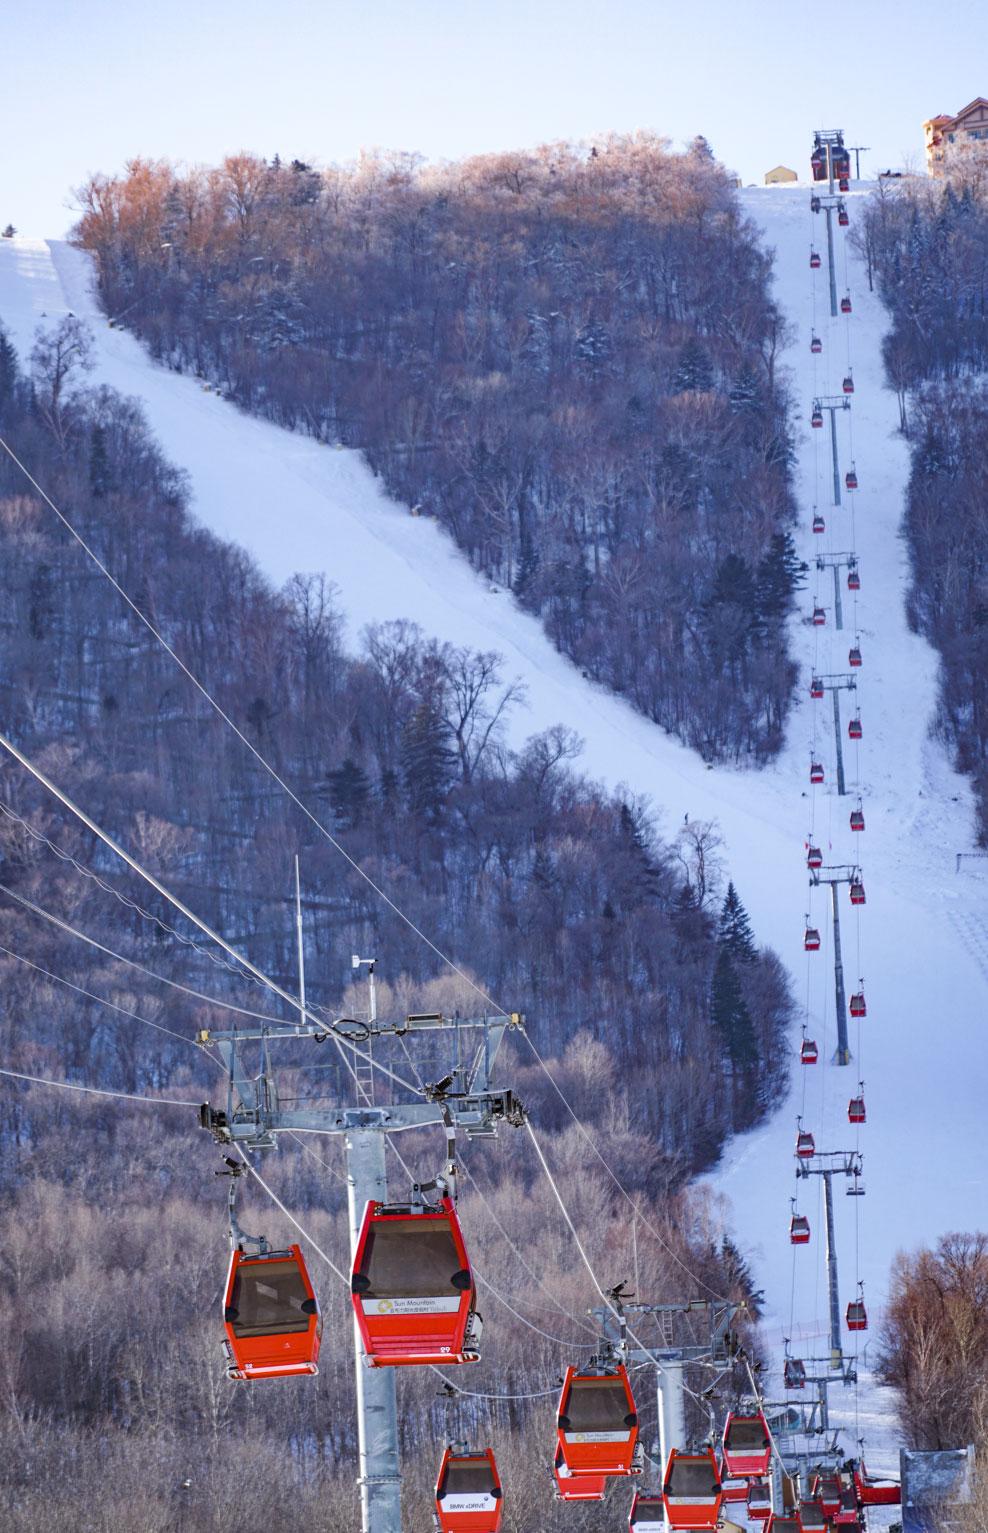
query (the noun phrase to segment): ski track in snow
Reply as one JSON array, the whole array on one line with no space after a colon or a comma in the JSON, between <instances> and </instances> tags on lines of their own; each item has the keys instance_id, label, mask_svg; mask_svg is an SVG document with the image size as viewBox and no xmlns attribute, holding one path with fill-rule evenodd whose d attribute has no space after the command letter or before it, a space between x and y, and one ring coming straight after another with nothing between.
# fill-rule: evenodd
<instances>
[{"instance_id":1,"label":"ski track in snow","mask_svg":"<svg viewBox=\"0 0 988 1533\"><path fill-rule=\"evenodd\" d=\"M955 852L974 846L973 798L930 733L937 689L938 657L906 624L907 557L898 531L909 464L894 397L883 386L880 345L886 318L842 232L836 230L839 270L846 260L855 311L849 322L829 320L826 271L809 273L809 245L826 248L822 216L811 222L805 186L743 191L742 202L776 254L776 294L795 335L786 355L797 413L798 550L803 558L851 547L852 519L862 584L856 611L845 591L845 632L834 633L831 576L811 574L792 621L792 644L802 671L784 750L766 770L709 767L603 687L588 683L505 591L492 592L436 524L390 501L358 452L331 449L243 414L195 381L152 364L133 336L108 326L95 300L89 258L60 241L0 240L0 317L25 360L37 327L71 311L93 325L98 380L140 399L166 455L190 474L193 512L217 535L243 545L277 584L298 570L323 571L338 585L352 640L369 621L405 616L439 639L502 652L506 674L523 678L529 696L509 724L510 743L561 721L586 741L581 766L591 776L650 795L669 835L688 817L720 822L726 861L762 940L787 961L821 1050L821 1065L805 1071L794 1060L792 1093L767 1124L732 1143L708 1186L729 1201L727 1216L766 1293L766 1338L776 1352L791 1334L797 1356L827 1338L819 1178L799 1186L814 1239L797 1253L795 1295L787 1229L797 1111L822 1148L853 1148L845 1105L860 1076L865 1079L868 1123L856 1133L865 1158L866 1199L835 1198L843 1306L863 1276L874 1338L893 1253L951 1230L988 1227L987 1183L973 1154L982 1128L982 1095L973 1080L988 984L988 860L954 870ZM847 988L864 975L869 1015L852 1029L853 1065L842 1070L828 1064L835 1042L828 912L822 891L808 894L804 842L812 822L825 862L861 861L868 903L859 914L841 903ZM849 785L860 778L868 829L852 837L847 817L855 798L835 796L829 700L813 705L807 691L811 670L845 672L852 634L859 633L865 663L858 675L864 741L846 748ZM869 1384L865 1347L856 1420L853 1392L832 1391L834 1419L847 1425L850 1450L860 1427L875 1468L896 1468L890 1394ZM861 485L853 508L830 506L829 432L808 429L813 393L839 393L850 347L855 383L852 411L839 420L842 473L853 455ZM814 734L827 769L827 786L810 797L807 766ZM809 910L825 935L821 954L802 954L803 915ZM821 539L808 530L817 487L828 532ZM828 610L828 627L816 630L806 621L816 593ZM809 352L813 291L822 358ZM862 209L863 188L846 196L853 224Z\"/></svg>"}]
</instances>

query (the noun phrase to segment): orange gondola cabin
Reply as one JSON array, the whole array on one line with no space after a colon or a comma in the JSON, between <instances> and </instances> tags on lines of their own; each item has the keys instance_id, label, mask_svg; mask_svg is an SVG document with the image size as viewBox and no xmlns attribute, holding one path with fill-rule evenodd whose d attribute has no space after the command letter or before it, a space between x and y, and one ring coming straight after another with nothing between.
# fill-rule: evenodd
<instances>
[{"instance_id":1,"label":"orange gondola cabin","mask_svg":"<svg viewBox=\"0 0 988 1533\"><path fill-rule=\"evenodd\" d=\"M690 1453L674 1450L670 1453L663 1486L663 1499L669 1526L677 1530L713 1530L717 1527L723 1498L720 1476L713 1450L709 1447L696 1453Z\"/></svg>"},{"instance_id":2,"label":"orange gondola cabin","mask_svg":"<svg viewBox=\"0 0 988 1533\"><path fill-rule=\"evenodd\" d=\"M445 1451L435 1489L436 1513L440 1533L499 1533L503 1509L503 1493L493 1451L489 1448L474 1452L457 1452L450 1446Z\"/></svg>"},{"instance_id":3,"label":"orange gondola cabin","mask_svg":"<svg viewBox=\"0 0 988 1533\"><path fill-rule=\"evenodd\" d=\"M811 952L819 951L821 946L820 930L807 926L804 933L804 951Z\"/></svg>"},{"instance_id":4,"label":"orange gondola cabin","mask_svg":"<svg viewBox=\"0 0 988 1533\"><path fill-rule=\"evenodd\" d=\"M557 1413L558 1448L565 1466L571 1475L627 1475L637 1472L634 1463L638 1437L638 1417L627 1371L623 1364L594 1371L568 1367L565 1375Z\"/></svg>"},{"instance_id":5,"label":"orange gondola cabin","mask_svg":"<svg viewBox=\"0 0 988 1533\"><path fill-rule=\"evenodd\" d=\"M437 1206L367 1204L358 1240L351 1277L352 1299L365 1351L373 1367L465 1363L479 1360L480 1317L476 1313L476 1291L453 1201L445 1196Z\"/></svg>"},{"instance_id":6,"label":"orange gondola cabin","mask_svg":"<svg viewBox=\"0 0 988 1533\"><path fill-rule=\"evenodd\" d=\"M803 1065L816 1065L819 1056L817 1043L813 1040L806 1037L802 1039L800 1050L800 1060Z\"/></svg>"},{"instance_id":7,"label":"orange gondola cabin","mask_svg":"<svg viewBox=\"0 0 988 1533\"><path fill-rule=\"evenodd\" d=\"M750 1481L749 1486L746 1509L749 1520L756 1521L766 1521L771 1515L772 1508L771 1489L770 1484L766 1479L756 1478Z\"/></svg>"},{"instance_id":8,"label":"orange gondola cabin","mask_svg":"<svg viewBox=\"0 0 988 1533\"><path fill-rule=\"evenodd\" d=\"M811 1132L798 1129L795 1153L800 1159L812 1159L815 1153L815 1140ZM767 1465L766 1470L762 1471L734 1471L736 1472L763 1473L767 1472Z\"/></svg>"},{"instance_id":9,"label":"orange gondola cabin","mask_svg":"<svg viewBox=\"0 0 988 1533\"><path fill-rule=\"evenodd\" d=\"M771 1441L765 1417L761 1412L751 1413L731 1412L726 1419L723 1437L723 1461L729 1475L750 1478L762 1478L768 1473L771 1455ZM799 1138L809 1138L812 1155L812 1136L800 1134Z\"/></svg>"},{"instance_id":10,"label":"orange gondola cabin","mask_svg":"<svg viewBox=\"0 0 988 1533\"><path fill-rule=\"evenodd\" d=\"M630 1512L629 1523L630 1533L666 1533L664 1502L660 1495L636 1492Z\"/></svg>"},{"instance_id":11,"label":"orange gondola cabin","mask_svg":"<svg viewBox=\"0 0 988 1533\"><path fill-rule=\"evenodd\" d=\"M810 1225L807 1217L793 1212L790 1222L790 1243L794 1245L808 1244L810 1240Z\"/></svg>"},{"instance_id":12,"label":"orange gondola cabin","mask_svg":"<svg viewBox=\"0 0 988 1533\"><path fill-rule=\"evenodd\" d=\"M804 1499L799 1502L797 1510L797 1516L802 1533L826 1533L827 1521L821 1506L815 1499Z\"/></svg>"},{"instance_id":13,"label":"orange gondola cabin","mask_svg":"<svg viewBox=\"0 0 988 1533\"><path fill-rule=\"evenodd\" d=\"M249 1255L238 1247L232 1254L224 1299L224 1321L230 1378L243 1380L316 1374L322 1326L318 1303L299 1245L293 1245L286 1250Z\"/></svg>"}]
</instances>

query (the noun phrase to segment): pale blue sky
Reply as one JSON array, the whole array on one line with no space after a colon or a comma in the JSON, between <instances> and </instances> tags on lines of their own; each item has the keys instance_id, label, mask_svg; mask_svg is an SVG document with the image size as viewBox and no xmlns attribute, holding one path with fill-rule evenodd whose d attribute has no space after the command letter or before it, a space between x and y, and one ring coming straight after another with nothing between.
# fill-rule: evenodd
<instances>
[{"instance_id":1,"label":"pale blue sky","mask_svg":"<svg viewBox=\"0 0 988 1533\"><path fill-rule=\"evenodd\" d=\"M871 145L861 171L922 160L921 120L988 93L988 0L849 0L811 5L799 0L423 0L296 0L292 5L229 0L0 0L0 224L11 219L24 234L59 235L69 224L68 191L94 170L114 171L135 154L205 163L242 148L325 163L350 159L363 145L413 149L435 158L644 127L681 141L701 132L748 183L779 161L805 172L810 129L843 126L850 142Z\"/></svg>"}]
</instances>

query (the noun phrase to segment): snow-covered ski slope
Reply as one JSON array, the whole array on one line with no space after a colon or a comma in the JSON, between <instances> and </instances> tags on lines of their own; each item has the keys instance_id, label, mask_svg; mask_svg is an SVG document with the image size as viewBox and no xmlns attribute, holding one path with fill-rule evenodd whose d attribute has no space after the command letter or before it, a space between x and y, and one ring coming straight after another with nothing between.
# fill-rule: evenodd
<instances>
[{"instance_id":1,"label":"snow-covered ski slope","mask_svg":"<svg viewBox=\"0 0 988 1533\"><path fill-rule=\"evenodd\" d=\"M813 1243L797 1253L794 1304L788 1222L796 1112L801 1109L820 1149L854 1147L846 1102L861 1075L866 1083L868 1123L856 1133L865 1158L866 1198L836 1200L843 1304L863 1276L874 1325L894 1252L949 1230L988 1226L988 1194L978 1155L983 1116L980 1065L988 984L988 864L973 862L956 875L954 854L973 845L972 795L928 734L936 695L937 657L905 624L903 599L908 571L898 528L908 464L893 398L883 387L879 352L885 317L858 261L840 244L855 308L849 325L827 318L826 272L816 273L816 329L825 342L822 358L811 357L810 239L826 248L821 217L811 226L807 186L745 191L743 201L776 254L776 291L795 335L786 357L799 410L799 549L804 558L851 547L852 513L829 506L829 432L808 429L813 392L840 393L849 337L854 366L853 451L860 484L854 515L862 588L855 612L846 594L845 634L834 635L830 575L819 579L828 628L808 625L817 576L802 595L791 636L803 670L785 750L768 770L707 769L699 758L581 674L549 645L537 623L474 574L437 525L388 500L358 453L334 450L247 417L193 381L151 364L134 337L108 327L95 301L89 259L60 242L0 241L0 318L25 356L36 327L71 311L93 324L98 378L141 400L166 454L190 474L195 512L215 533L243 544L277 583L296 571L325 571L338 586L353 635L373 619L406 616L440 639L502 652L507 674L523 677L529 699L510 724L512 740L562 721L586 741L582 765L592 776L650 794L670 835L689 817L717 819L725 839L725 858L762 941L772 944L791 966L798 996L807 998L822 1062L809 1072L794 1062L794 1092L765 1127L733 1143L711 1185L731 1200L731 1222L765 1290L771 1334L804 1337L804 1352L826 1333L818 1178L799 1201L813 1228ZM855 1063L843 1070L829 1065L834 1036L829 920L822 892L808 893L804 846L812 815L825 861L861 860L868 904L854 916L841 892L847 985L864 975L869 1017L851 1032ZM847 746L848 778L860 777L868 829L852 839L846 821L855 799L835 797L830 705L809 702L810 670L845 671L853 631L859 633L864 659L858 695L865 735L859 751ZM808 763L814 734L827 768L827 786L810 799ZM803 917L809 909L824 934L824 951L807 958L802 951ZM818 497L828 534L813 538L809 518ZM853 224L867 188L847 196ZM849 462L846 418L840 419L842 451Z\"/></svg>"}]
</instances>

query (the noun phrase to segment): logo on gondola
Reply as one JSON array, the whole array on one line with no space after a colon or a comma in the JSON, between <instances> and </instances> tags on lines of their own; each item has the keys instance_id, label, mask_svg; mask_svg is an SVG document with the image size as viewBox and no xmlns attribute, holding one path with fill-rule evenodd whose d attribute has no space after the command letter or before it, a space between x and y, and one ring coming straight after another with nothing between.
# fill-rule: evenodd
<instances>
[{"instance_id":1,"label":"logo on gondola","mask_svg":"<svg viewBox=\"0 0 988 1533\"><path fill-rule=\"evenodd\" d=\"M378 1302L377 1309L377 1313L384 1315L394 1313L394 1304L392 1300L384 1299Z\"/></svg>"}]
</instances>

